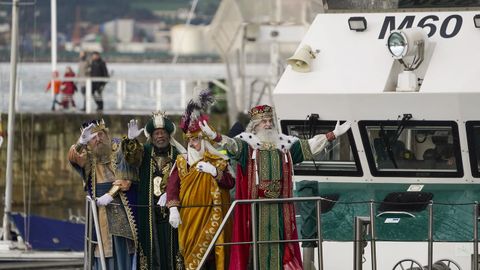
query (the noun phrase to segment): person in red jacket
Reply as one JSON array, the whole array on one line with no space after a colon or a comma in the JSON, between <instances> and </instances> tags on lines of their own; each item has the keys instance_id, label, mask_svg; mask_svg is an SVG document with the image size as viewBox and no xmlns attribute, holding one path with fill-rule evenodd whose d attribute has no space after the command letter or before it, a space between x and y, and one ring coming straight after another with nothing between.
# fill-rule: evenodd
<instances>
[{"instance_id":1,"label":"person in red jacket","mask_svg":"<svg viewBox=\"0 0 480 270\"><path fill-rule=\"evenodd\" d=\"M63 82L62 83L62 92L63 96L62 101L62 105L64 109L68 109L71 103L72 107L72 108L76 108L75 102L74 101L73 96L76 91L76 86L74 82L72 81L65 81ZM65 79L69 77L74 77L76 76L71 67L67 66L66 70L64 75Z\"/></svg>"}]
</instances>

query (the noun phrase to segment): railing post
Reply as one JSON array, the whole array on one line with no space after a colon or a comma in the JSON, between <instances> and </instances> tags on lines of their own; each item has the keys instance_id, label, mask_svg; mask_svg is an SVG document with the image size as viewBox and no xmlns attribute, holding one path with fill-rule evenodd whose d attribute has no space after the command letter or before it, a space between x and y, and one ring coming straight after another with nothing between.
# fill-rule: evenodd
<instances>
[{"instance_id":1,"label":"railing post","mask_svg":"<svg viewBox=\"0 0 480 270\"><path fill-rule=\"evenodd\" d=\"M91 265L91 221L89 208L90 204L89 197L87 196L85 200L85 228L84 249L84 270L88 270L92 268Z\"/></svg>"},{"instance_id":2,"label":"railing post","mask_svg":"<svg viewBox=\"0 0 480 270\"><path fill-rule=\"evenodd\" d=\"M126 98L126 94L127 90L126 91L127 87L127 82L126 80L122 80L122 96L124 100Z\"/></svg>"},{"instance_id":3,"label":"railing post","mask_svg":"<svg viewBox=\"0 0 480 270\"><path fill-rule=\"evenodd\" d=\"M428 211L429 216L428 231L428 270L432 270L433 264L433 203L431 200L428 206L429 212Z\"/></svg>"},{"instance_id":4,"label":"railing post","mask_svg":"<svg viewBox=\"0 0 480 270\"><path fill-rule=\"evenodd\" d=\"M18 93L15 97L15 106L19 112L20 109L19 104L19 101L23 91L22 82L21 80L17 78L16 85L17 93ZM52 86L52 94L54 90L53 89L53 83Z\"/></svg>"},{"instance_id":5,"label":"railing post","mask_svg":"<svg viewBox=\"0 0 480 270\"><path fill-rule=\"evenodd\" d=\"M186 107L186 83L185 79L182 79L180 82L180 108L183 109Z\"/></svg>"},{"instance_id":6,"label":"railing post","mask_svg":"<svg viewBox=\"0 0 480 270\"><path fill-rule=\"evenodd\" d=\"M376 247L375 222L375 204L373 200L370 203L370 223L371 251L372 270L376 270L377 269L376 258Z\"/></svg>"},{"instance_id":7,"label":"railing post","mask_svg":"<svg viewBox=\"0 0 480 270\"><path fill-rule=\"evenodd\" d=\"M319 270L323 270L323 241L321 225L321 199L320 199L318 200L317 201L316 213L317 217L317 228L318 244L318 248L317 252L318 256L318 268Z\"/></svg>"},{"instance_id":8,"label":"railing post","mask_svg":"<svg viewBox=\"0 0 480 270\"><path fill-rule=\"evenodd\" d=\"M473 245L474 243L473 252L474 250L473 259L473 265L472 269L474 270L478 270L478 253L479 255L478 246L478 227L479 219L478 221L479 215L479 205L477 201L476 200L474 207L474 233L473 231L474 238Z\"/></svg>"},{"instance_id":9,"label":"railing post","mask_svg":"<svg viewBox=\"0 0 480 270\"><path fill-rule=\"evenodd\" d=\"M157 111L161 111L162 107L161 105L162 95L162 83L161 79L157 79L156 82L156 109Z\"/></svg>"},{"instance_id":10,"label":"railing post","mask_svg":"<svg viewBox=\"0 0 480 270\"><path fill-rule=\"evenodd\" d=\"M369 224L370 222L370 218L368 217L362 217L356 216L354 220L354 233L355 231L354 240L354 270L362 270L363 265L362 264L362 257L364 249L363 245L364 241L364 233L363 228Z\"/></svg>"},{"instance_id":11,"label":"railing post","mask_svg":"<svg viewBox=\"0 0 480 270\"><path fill-rule=\"evenodd\" d=\"M122 80L118 79L117 82L117 109L120 110L122 109L123 105L122 103L123 99L122 82Z\"/></svg>"},{"instance_id":12,"label":"railing post","mask_svg":"<svg viewBox=\"0 0 480 270\"><path fill-rule=\"evenodd\" d=\"M86 94L85 98L86 98L85 104L86 108L85 108L86 113L91 113L92 111L92 106L91 102L92 98L92 80L91 78L87 78L86 81Z\"/></svg>"},{"instance_id":13,"label":"railing post","mask_svg":"<svg viewBox=\"0 0 480 270\"><path fill-rule=\"evenodd\" d=\"M257 229L256 210L256 204L254 201L251 205L251 223L252 229L253 255L253 269L256 270L258 269L258 256Z\"/></svg>"},{"instance_id":14,"label":"railing post","mask_svg":"<svg viewBox=\"0 0 480 270\"><path fill-rule=\"evenodd\" d=\"M155 95L156 81L154 80L150 80L149 83L150 97L154 97Z\"/></svg>"},{"instance_id":15,"label":"railing post","mask_svg":"<svg viewBox=\"0 0 480 270\"><path fill-rule=\"evenodd\" d=\"M106 265L103 247L103 242L101 236L100 227L98 219L98 215L97 208L95 200L91 199L90 202L95 229L97 238L97 244L100 256L101 269L106 270L107 270Z\"/></svg>"}]
</instances>

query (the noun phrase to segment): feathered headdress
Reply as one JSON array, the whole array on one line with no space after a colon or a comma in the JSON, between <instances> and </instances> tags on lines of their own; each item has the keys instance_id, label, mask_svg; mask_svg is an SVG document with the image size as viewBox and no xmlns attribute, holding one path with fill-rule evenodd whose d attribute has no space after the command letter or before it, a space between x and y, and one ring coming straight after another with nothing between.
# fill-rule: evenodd
<instances>
[{"instance_id":1,"label":"feathered headdress","mask_svg":"<svg viewBox=\"0 0 480 270\"><path fill-rule=\"evenodd\" d=\"M196 133L200 130L199 121L208 120L208 117L204 114L208 109L215 101L212 91L208 89L203 89L197 97L189 101L185 111L181 119L179 127L182 129L185 134Z\"/></svg>"}]
</instances>

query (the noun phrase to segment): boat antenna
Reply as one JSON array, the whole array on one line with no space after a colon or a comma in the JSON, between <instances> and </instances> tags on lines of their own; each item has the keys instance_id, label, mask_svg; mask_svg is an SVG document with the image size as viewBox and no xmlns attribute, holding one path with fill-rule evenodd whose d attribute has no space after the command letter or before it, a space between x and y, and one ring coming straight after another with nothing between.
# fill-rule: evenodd
<instances>
[{"instance_id":1,"label":"boat antenna","mask_svg":"<svg viewBox=\"0 0 480 270\"><path fill-rule=\"evenodd\" d=\"M3 222L3 240L7 241L11 240L10 227L10 219L12 208L12 187L13 178L12 180L13 168L14 135L15 113L15 99L16 91L17 69L18 43L18 12L19 0L12 0L12 17L11 40L11 48L10 65L11 69L10 78L10 89L9 102L8 117L7 134L9 135L7 139L7 156L6 173L5 196L5 204Z\"/></svg>"}]
</instances>

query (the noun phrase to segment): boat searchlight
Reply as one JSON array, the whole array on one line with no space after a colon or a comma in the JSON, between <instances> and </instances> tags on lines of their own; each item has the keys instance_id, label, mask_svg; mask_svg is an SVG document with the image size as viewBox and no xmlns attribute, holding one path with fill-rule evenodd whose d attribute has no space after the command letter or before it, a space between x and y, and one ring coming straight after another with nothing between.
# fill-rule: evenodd
<instances>
[{"instance_id":1,"label":"boat searchlight","mask_svg":"<svg viewBox=\"0 0 480 270\"><path fill-rule=\"evenodd\" d=\"M399 74L397 87L397 91L418 91L418 82L416 74L413 71L418 68L423 61L424 60L425 48L428 37L423 28L414 28L399 30L395 30L390 33L387 40L387 46L389 51L393 58L399 61L404 67L404 71Z\"/></svg>"}]
</instances>

